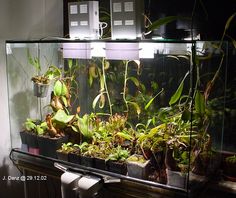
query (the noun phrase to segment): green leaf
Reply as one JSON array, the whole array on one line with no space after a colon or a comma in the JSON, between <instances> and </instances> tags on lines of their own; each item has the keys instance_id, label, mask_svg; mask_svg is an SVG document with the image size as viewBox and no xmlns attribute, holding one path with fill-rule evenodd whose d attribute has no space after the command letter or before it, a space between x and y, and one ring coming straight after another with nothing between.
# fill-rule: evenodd
<instances>
[{"instance_id":1,"label":"green leaf","mask_svg":"<svg viewBox=\"0 0 236 198\"><path fill-rule=\"evenodd\" d=\"M29 63L34 66L37 72L40 72L41 70L41 68L39 58L36 57L34 58L33 59L28 49L27 51L27 55Z\"/></svg>"},{"instance_id":2,"label":"green leaf","mask_svg":"<svg viewBox=\"0 0 236 198\"><path fill-rule=\"evenodd\" d=\"M102 109L105 105L105 97L103 93L100 98L99 104L99 108Z\"/></svg>"},{"instance_id":3,"label":"green leaf","mask_svg":"<svg viewBox=\"0 0 236 198\"><path fill-rule=\"evenodd\" d=\"M191 120L191 112L189 110L185 110L182 114L181 119L186 122Z\"/></svg>"},{"instance_id":4,"label":"green leaf","mask_svg":"<svg viewBox=\"0 0 236 198\"><path fill-rule=\"evenodd\" d=\"M44 130L48 129L48 126L46 122L42 122L40 125L40 127Z\"/></svg>"},{"instance_id":5,"label":"green leaf","mask_svg":"<svg viewBox=\"0 0 236 198\"><path fill-rule=\"evenodd\" d=\"M57 67L53 65L51 65L45 73L44 76L51 80L56 77L59 77L61 74L61 70Z\"/></svg>"},{"instance_id":6,"label":"green leaf","mask_svg":"<svg viewBox=\"0 0 236 198\"><path fill-rule=\"evenodd\" d=\"M184 85L184 81L187 76L188 76L189 72L187 72L180 84L178 88L174 94L171 98L169 102L169 104L170 106L176 103L180 98L181 97Z\"/></svg>"},{"instance_id":7,"label":"green leaf","mask_svg":"<svg viewBox=\"0 0 236 198\"><path fill-rule=\"evenodd\" d=\"M151 86L154 91L157 91L159 86L157 85L159 84L153 81L151 81Z\"/></svg>"},{"instance_id":8,"label":"green leaf","mask_svg":"<svg viewBox=\"0 0 236 198\"><path fill-rule=\"evenodd\" d=\"M68 115L64 112L66 111L60 109L60 111L59 109L53 117L53 120L57 121L61 123L64 123L65 124L69 122L73 119L74 115Z\"/></svg>"},{"instance_id":9,"label":"green leaf","mask_svg":"<svg viewBox=\"0 0 236 198\"><path fill-rule=\"evenodd\" d=\"M26 121L25 123L25 127L27 131L30 131L35 129L36 127L35 123L34 123L30 121Z\"/></svg>"},{"instance_id":10,"label":"green leaf","mask_svg":"<svg viewBox=\"0 0 236 198\"><path fill-rule=\"evenodd\" d=\"M138 115L141 113L141 109L139 105L135 102L131 102L129 101L126 103L130 104L135 108Z\"/></svg>"},{"instance_id":11,"label":"green leaf","mask_svg":"<svg viewBox=\"0 0 236 198\"><path fill-rule=\"evenodd\" d=\"M148 28L148 31L152 31L152 30L160 28L160 26L165 25L169 23L179 19L186 20L191 20L190 18L178 16L168 16L157 20L151 24Z\"/></svg>"},{"instance_id":12,"label":"green leaf","mask_svg":"<svg viewBox=\"0 0 236 198\"><path fill-rule=\"evenodd\" d=\"M161 94L164 90L162 87L162 90L158 93L146 104L145 109L146 111L152 103L155 99L155 98Z\"/></svg>"},{"instance_id":13,"label":"green leaf","mask_svg":"<svg viewBox=\"0 0 236 198\"><path fill-rule=\"evenodd\" d=\"M65 96L61 96L61 98L63 102L63 104L66 106L64 107L68 107L68 103L66 97Z\"/></svg>"},{"instance_id":14,"label":"green leaf","mask_svg":"<svg viewBox=\"0 0 236 198\"><path fill-rule=\"evenodd\" d=\"M93 78L90 74L89 76L89 86L91 87L93 83Z\"/></svg>"},{"instance_id":15,"label":"green leaf","mask_svg":"<svg viewBox=\"0 0 236 198\"><path fill-rule=\"evenodd\" d=\"M62 83L61 94L61 96L66 96L68 94L68 90L66 85L63 81Z\"/></svg>"},{"instance_id":16,"label":"green leaf","mask_svg":"<svg viewBox=\"0 0 236 198\"><path fill-rule=\"evenodd\" d=\"M57 80L54 85L53 90L55 96L66 96L68 94L68 90L66 85L63 81L59 80Z\"/></svg>"},{"instance_id":17,"label":"green leaf","mask_svg":"<svg viewBox=\"0 0 236 198\"><path fill-rule=\"evenodd\" d=\"M119 131L116 135L123 138L127 140L131 140L134 138L132 136L126 133L120 132Z\"/></svg>"},{"instance_id":18,"label":"green leaf","mask_svg":"<svg viewBox=\"0 0 236 198\"><path fill-rule=\"evenodd\" d=\"M228 34L227 37L229 37L231 40L234 47L235 49L236 47L236 40L230 36Z\"/></svg>"},{"instance_id":19,"label":"green leaf","mask_svg":"<svg viewBox=\"0 0 236 198\"><path fill-rule=\"evenodd\" d=\"M68 66L70 70L71 70L71 69L73 65L73 60L72 59L68 59Z\"/></svg>"},{"instance_id":20,"label":"green leaf","mask_svg":"<svg viewBox=\"0 0 236 198\"><path fill-rule=\"evenodd\" d=\"M105 80L102 74L100 77L100 92L104 91L105 89L105 81L104 83Z\"/></svg>"},{"instance_id":21,"label":"green leaf","mask_svg":"<svg viewBox=\"0 0 236 198\"><path fill-rule=\"evenodd\" d=\"M126 81L131 80L138 88L140 84L140 83L138 79L134 77L130 77L126 79L128 80Z\"/></svg>"},{"instance_id":22,"label":"green leaf","mask_svg":"<svg viewBox=\"0 0 236 198\"><path fill-rule=\"evenodd\" d=\"M228 19L225 26L225 32L229 27L231 22L236 15L236 13L235 13L231 15Z\"/></svg>"},{"instance_id":23,"label":"green leaf","mask_svg":"<svg viewBox=\"0 0 236 198\"><path fill-rule=\"evenodd\" d=\"M181 96L183 89L184 85L184 81L182 81L179 86L174 95L172 96L170 102L169 100L169 105L173 105L174 104L178 101Z\"/></svg>"},{"instance_id":24,"label":"green leaf","mask_svg":"<svg viewBox=\"0 0 236 198\"><path fill-rule=\"evenodd\" d=\"M106 92L102 92L98 94L93 101L92 106L93 109L95 109L98 101L100 99L101 95L105 93Z\"/></svg>"},{"instance_id":25,"label":"green leaf","mask_svg":"<svg viewBox=\"0 0 236 198\"><path fill-rule=\"evenodd\" d=\"M205 100L203 94L201 94L199 90L197 90L195 98L195 108L196 112L200 114L201 115L203 115L205 112Z\"/></svg>"},{"instance_id":26,"label":"green leaf","mask_svg":"<svg viewBox=\"0 0 236 198\"><path fill-rule=\"evenodd\" d=\"M37 124L36 129L38 135L43 135L44 133L44 129L43 129L39 126Z\"/></svg>"},{"instance_id":27,"label":"green leaf","mask_svg":"<svg viewBox=\"0 0 236 198\"><path fill-rule=\"evenodd\" d=\"M55 96L61 96L62 90L62 82L59 80L57 80L54 85L53 91Z\"/></svg>"},{"instance_id":28,"label":"green leaf","mask_svg":"<svg viewBox=\"0 0 236 198\"><path fill-rule=\"evenodd\" d=\"M89 115L85 114L81 119L78 115L77 117L78 121L78 126L80 130L80 131L85 138L90 139L91 139L93 135L92 131L89 130Z\"/></svg>"},{"instance_id":29,"label":"green leaf","mask_svg":"<svg viewBox=\"0 0 236 198\"><path fill-rule=\"evenodd\" d=\"M79 132L77 128L75 126L71 126L72 130L76 132Z\"/></svg>"}]
</instances>

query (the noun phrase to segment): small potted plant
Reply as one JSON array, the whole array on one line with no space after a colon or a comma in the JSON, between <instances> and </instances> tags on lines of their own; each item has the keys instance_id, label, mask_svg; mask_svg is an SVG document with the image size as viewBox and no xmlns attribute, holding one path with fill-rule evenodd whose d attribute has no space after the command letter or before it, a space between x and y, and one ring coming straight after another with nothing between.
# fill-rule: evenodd
<instances>
[{"instance_id":1,"label":"small potted plant","mask_svg":"<svg viewBox=\"0 0 236 198\"><path fill-rule=\"evenodd\" d=\"M36 71L36 75L31 78L32 81L34 85L34 95L37 97L42 98L47 96L49 85L51 80L57 77L61 76L61 72L59 68L53 65L49 66L44 74L43 72L42 74L42 68L40 64L40 59L37 57L33 58L28 51L28 60L31 65L33 65Z\"/></svg>"},{"instance_id":2,"label":"small potted plant","mask_svg":"<svg viewBox=\"0 0 236 198\"><path fill-rule=\"evenodd\" d=\"M47 129L44 134L43 134L38 137L38 141L40 150L40 154L46 156L54 158L57 158L56 150L57 150L61 147L62 143L64 143L68 141L68 137L65 133L64 130L72 120L74 117L74 115L69 115L63 110L59 110L55 113L49 114L46 117Z\"/></svg>"},{"instance_id":3,"label":"small potted plant","mask_svg":"<svg viewBox=\"0 0 236 198\"><path fill-rule=\"evenodd\" d=\"M68 161L72 163L79 164L81 164L81 156L80 158L81 152L81 148L80 150L81 146L78 144L73 144L73 145L69 153L68 154Z\"/></svg>"},{"instance_id":4,"label":"small potted plant","mask_svg":"<svg viewBox=\"0 0 236 198\"><path fill-rule=\"evenodd\" d=\"M47 126L46 122L43 122L39 120L34 120L29 118L25 121L24 126L25 130L20 132L21 139L25 149L25 151L28 151L33 154L39 154L38 137L40 135L41 135L47 130Z\"/></svg>"},{"instance_id":5,"label":"small potted plant","mask_svg":"<svg viewBox=\"0 0 236 198\"><path fill-rule=\"evenodd\" d=\"M68 155L69 153L74 151L74 147L73 149L74 146L72 142L68 142L66 143L62 143L61 149L60 147L56 152L57 152L57 158L64 161L68 161Z\"/></svg>"},{"instance_id":6,"label":"small potted plant","mask_svg":"<svg viewBox=\"0 0 236 198\"><path fill-rule=\"evenodd\" d=\"M129 176L141 179L147 179L150 172L150 160L146 160L143 155L134 154L129 157L128 157L126 161L127 165L127 169L128 175Z\"/></svg>"},{"instance_id":7,"label":"small potted plant","mask_svg":"<svg viewBox=\"0 0 236 198\"><path fill-rule=\"evenodd\" d=\"M236 155L233 155L226 157L223 164L223 173L226 179L230 181L236 182Z\"/></svg>"},{"instance_id":8,"label":"small potted plant","mask_svg":"<svg viewBox=\"0 0 236 198\"><path fill-rule=\"evenodd\" d=\"M83 142L80 146L81 153L80 155L81 161L81 165L88 167L92 167L94 166L94 162L93 151L97 149L97 146L92 144L88 144L87 142Z\"/></svg>"},{"instance_id":9,"label":"small potted plant","mask_svg":"<svg viewBox=\"0 0 236 198\"><path fill-rule=\"evenodd\" d=\"M128 150L124 149L121 148L121 146L117 146L117 147L112 148L111 152L107 158L107 160L106 158L108 168L107 166L108 171L109 171L125 175L127 174L127 167L125 161L130 155Z\"/></svg>"},{"instance_id":10,"label":"small potted plant","mask_svg":"<svg viewBox=\"0 0 236 198\"><path fill-rule=\"evenodd\" d=\"M175 150L173 149L167 148L166 153L165 164L166 164L167 184L168 185L177 187L182 188L186 188L187 186L187 179L189 170L188 169L189 162L188 155L188 151L178 151L176 148Z\"/></svg>"},{"instance_id":11,"label":"small potted plant","mask_svg":"<svg viewBox=\"0 0 236 198\"><path fill-rule=\"evenodd\" d=\"M93 151L94 153L94 167L98 169L105 170L107 169L106 162L106 157L107 159L110 153L111 153L111 149L109 143L110 142L102 141L98 141L97 144L98 146L94 148L98 148Z\"/></svg>"}]
</instances>

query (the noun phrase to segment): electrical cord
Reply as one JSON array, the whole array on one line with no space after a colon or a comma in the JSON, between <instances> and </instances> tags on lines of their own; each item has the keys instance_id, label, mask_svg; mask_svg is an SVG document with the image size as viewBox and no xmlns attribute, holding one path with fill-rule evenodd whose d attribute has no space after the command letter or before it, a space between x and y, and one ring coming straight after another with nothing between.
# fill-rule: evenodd
<instances>
[{"instance_id":1,"label":"electrical cord","mask_svg":"<svg viewBox=\"0 0 236 198\"><path fill-rule=\"evenodd\" d=\"M100 29L99 36L100 40L101 39L103 35L104 31L103 30L108 27L108 24L105 22L99 22L99 31Z\"/></svg>"}]
</instances>

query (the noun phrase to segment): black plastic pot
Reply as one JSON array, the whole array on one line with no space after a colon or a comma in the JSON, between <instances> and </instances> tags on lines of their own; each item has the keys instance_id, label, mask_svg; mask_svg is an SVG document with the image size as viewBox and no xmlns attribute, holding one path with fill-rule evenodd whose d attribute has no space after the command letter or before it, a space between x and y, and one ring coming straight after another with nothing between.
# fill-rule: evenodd
<instances>
[{"instance_id":1,"label":"black plastic pot","mask_svg":"<svg viewBox=\"0 0 236 198\"><path fill-rule=\"evenodd\" d=\"M57 158L57 154L56 151L61 147L62 143L66 143L68 140L68 136L65 136L57 138L52 138L41 136L38 137L39 151L40 155L41 155L53 158Z\"/></svg>"},{"instance_id":2,"label":"black plastic pot","mask_svg":"<svg viewBox=\"0 0 236 198\"><path fill-rule=\"evenodd\" d=\"M110 159L107 163L107 167L108 171L124 175L128 174L127 173L127 167L125 162L111 161Z\"/></svg>"},{"instance_id":3,"label":"black plastic pot","mask_svg":"<svg viewBox=\"0 0 236 198\"><path fill-rule=\"evenodd\" d=\"M106 163L105 159L98 158L94 158L94 168L101 169L102 170L106 170Z\"/></svg>"},{"instance_id":4,"label":"black plastic pot","mask_svg":"<svg viewBox=\"0 0 236 198\"><path fill-rule=\"evenodd\" d=\"M57 158L60 160L64 161L68 161L68 153L57 151L56 150L57 156Z\"/></svg>"},{"instance_id":5,"label":"black plastic pot","mask_svg":"<svg viewBox=\"0 0 236 198\"><path fill-rule=\"evenodd\" d=\"M236 182L236 163L234 162L224 161L223 168L223 172L225 179L231 181Z\"/></svg>"},{"instance_id":6,"label":"black plastic pot","mask_svg":"<svg viewBox=\"0 0 236 198\"><path fill-rule=\"evenodd\" d=\"M68 156L68 161L72 163L79 164L81 164L81 156L77 154L73 153L69 153Z\"/></svg>"},{"instance_id":7,"label":"black plastic pot","mask_svg":"<svg viewBox=\"0 0 236 198\"><path fill-rule=\"evenodd\" d=\"M27 132L23 131L21 131L20 134L22 144L27 144Z\"/></svg>"},{"instance_id":8,"label":"black plastic pot","mask_svg":"<svg viewBox=\"0 0 236 198\"><path fill-rule=\"evenodd\" d=\"M26 132L25 136L26 134L26 142L28 146L28 147L35 148L39 148L38 141L38 136L35 134Z\"/></svg>"},{"instance_id":9,"label":"black plastic pot","mask_svg":"<svg viewBox=\"0 0 236 198\"><path fill-rule=\"evenodd\" d=\"M83 156L82 155L80 156L81 160L81 165L88 167L94 167L94 158L93 157Z\"/></svg>"},{"instance_id":10,"label":"black plastic pot","mask_svg":"<svg viewBox=\"0 0 236 198\"><path fill-rule=\"evenodd\" d=\"M27 152L28 152L27 136L27 132L23 131L21 131L20 134L21 142L22 142L21 146L21 150Z\"/></svg>"}]
</instances>

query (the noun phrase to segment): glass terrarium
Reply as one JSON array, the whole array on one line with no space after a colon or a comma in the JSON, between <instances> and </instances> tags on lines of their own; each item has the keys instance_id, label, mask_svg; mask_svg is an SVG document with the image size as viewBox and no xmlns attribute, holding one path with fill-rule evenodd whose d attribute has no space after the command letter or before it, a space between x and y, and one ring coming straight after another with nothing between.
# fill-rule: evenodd
<instances>
[{"instance_id":1,"label":"glass terrarium","mask_svg":"<svg viewBox=\"0 0 236 198\"><path fill-rule=\"evenodd\" d=\"M52 160L56 159L63 163L68 162L85 169L89 167L95 172L102 170L104 174L115 174L116 176L153 185L188 191L191 187L200 186L210 178L233 179L235 175L230 175L228 169L228 161L234 161L235 155L235 136L233 132L235 116L235 91L233 85L236 79L231 72L230 60L235 59L233 49L226 43L199 41L157 41L153 40L133 41L43 41L6 41L9 103L12 148L25 154L29 153L39 157L47 156Z\"/></svg>"}]
</instances>

